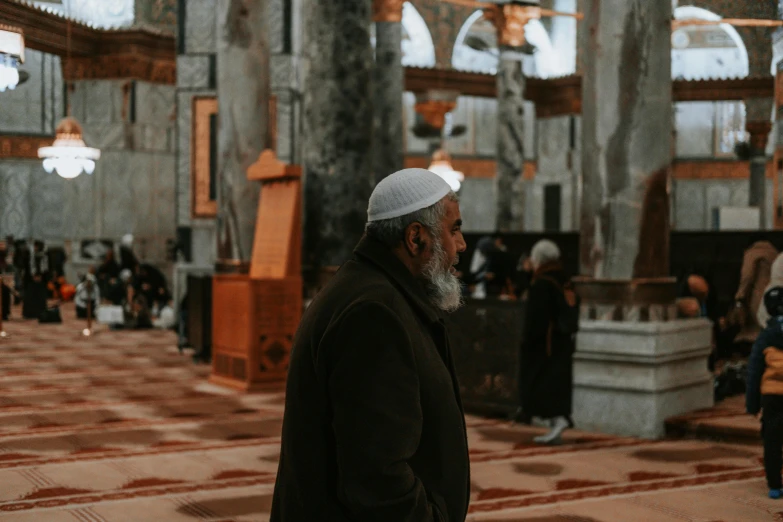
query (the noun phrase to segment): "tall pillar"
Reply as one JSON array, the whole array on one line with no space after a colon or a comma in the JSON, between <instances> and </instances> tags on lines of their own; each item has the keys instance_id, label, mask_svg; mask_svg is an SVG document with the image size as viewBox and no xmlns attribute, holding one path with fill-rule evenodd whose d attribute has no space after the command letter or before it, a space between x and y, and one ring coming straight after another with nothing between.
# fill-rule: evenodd
<instances>
[{"instance_id":1,"label":"tall pillar","mask_svg":"<svg viewBox=\"0 0 783 522\"><path fill-rule=\"evenodd\" d=\"M767 159L766 148L770 132L772 128L771 118L774 99L770 98L754 98L746 100L746 129L749 135L750 153L749 206L759 207L760 228L766 228L766 185L768 157Z\"/></svg>"},{"instance_id":2,"label":"tall pillar","mask_svg":"<svg viewBox=\"0 0 783 522\"><path fill-rule=\"evenodd\" d=\"M402 18L403 0L373 0L373 19L375 23L376 44L375 51L375 61L373 73L374 89L373 97L374 109L374 141L373 146L374 156L373 167L376 183L390 174L402 169L404 164L403 115L402 98L404 90L404 73L402 63Z\"/></svg>"},{"instance_id":3,"label":"tall pillar","mask_svg":"<svg viewBox=\"0 0 783 522\"><path fill-rule=\"evenodd\" d=\"M580 262L583 275L613 279L668 276L668 253L669 225L668 184L671 159L672 114L671 49L670 45L672 10L671 2L652 2L645 0L585 0L585 29L583 33L584 57L582 120L582 166L583 186L581 215Z\"/></svg>"},{"instance_id":4,"label":"tall pillar","mask_svg":"<svg viewBox=\"0 0 783 522\"><path fill-rule=\"evenodd\" d=\"M258 183L247 180L246 169L257 160L262 150L267 147L269 120L269 46L267 41L266 20L267 0L219 0L217 4L217 33L218 161L217 271L247 273L251 259L259 192Z\"/></svg>"},{"instance_id":5,"label":"tall pillar","mask_svg":"<svg viewBox=\"0 0 783 522\"><path fill-rule=\"evenodd\" d=\"M525 44L524 26L531 17L529 9L521 5L507 4L488 7L483 15L495 25L500 53L498 71L496 76L498 108L497 159L497 169L495 181L496 193L496 230L504 232L523 230L523 215L520 211L522 205L515 205L514 200L524 197L519 192L522 186L520 180L524 165L523 135L524 121L524 92L525 82L522 70L522 49Z\"/></svg>"},{"instance_id":6,"label":"tall pillar","mask_svg":"<svg viewBox=\"0 0 783 522\"><path fill-rule=\"evenodd\" d=\"M672 5L668 0L584 0L584 47L582 159L583 193L581 213L580 256L582 275L595 277L577 280L584 311L574 357L574 421L586 429L627 436L659 438L664 435L666 418L713 405L713 377L707 370L707 359L711 351L711 323L704 318L676 321L677 282L669 276L669 177L671 160L673 119L670 46Z\"/></svg>"},{"instance_id":7,"label":"tall pillar","mask_svg":"<svg viewBox=\"0 0 783 522\"><path fill-rule=\"evenodd\" d=\"M315 272L342 264L349 258L364 229L368 201L373 185L372 139L373 115L371 77L373 54L370 38L371 10L372 0L309 1L305 33L307 62L305 68L304 113L305 226L304 263Z\"/></svg>"}]
</instances>

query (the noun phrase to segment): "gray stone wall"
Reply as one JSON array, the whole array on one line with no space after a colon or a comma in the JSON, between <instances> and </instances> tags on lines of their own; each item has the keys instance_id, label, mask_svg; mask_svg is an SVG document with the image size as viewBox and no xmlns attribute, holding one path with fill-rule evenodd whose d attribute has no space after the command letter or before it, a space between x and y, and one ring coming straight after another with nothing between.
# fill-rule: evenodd
<instances>
[{"instance_id":1,"label":"gray stone wall","mask_svg":"<svg viewBox=\"0 0 783 522\"><path fill-rule=\"evenodd\" d=\"M673 184L673 227L677 230L711 230L714 226L714 220L713 215L714 209L721 207L747 207L749 198L749 181L744 179L730 180L721 179L717 180L676 180ZM766 194L770 195L766 199L765 228L772 229L773 206L772 195L772 180L767 179Z\"/></svg>"},{"instance_id":2,"label":"gray stone wall","mask_svg":"<svg viewBox=\"0 0 783 522\"><path fill-rule=\"evenodd\" d=\"M2 93L0 109L0 133L7 134L52 135L57 122L65 115L65 108L63 104L64 93L60 57L30 49L25 52L26 61L20 68L30 74L28 81L20 85L14 90Z\"/></svg>"},{"instance_id":3,"label":"gray stone wall","mask_svg":"<svg viewBox=\"0 0 783 522\"><path fill-rule=\"evenodd\" d=\"M71 181L46 173L39 160L9 160L0 162L0 235L12 234L18 238L44 239L51 245L75 244L86 239L103 238L118 241L123 234L133 233L136 238L137 253L143 260L165 266L166 240L175 236L174 205L175 167L174 114L174 87L124 80L91 80L75 82L70 98L72 114L82 124L86 143L101 150L101 156L92 175L83 174ZM30 80L13 91L3 93L3 109L0 113L0 134L53 135L57 123L65 114L64 91L59 57L28 50L25 68L31 73Z\"/></svg>"}]
</instances>

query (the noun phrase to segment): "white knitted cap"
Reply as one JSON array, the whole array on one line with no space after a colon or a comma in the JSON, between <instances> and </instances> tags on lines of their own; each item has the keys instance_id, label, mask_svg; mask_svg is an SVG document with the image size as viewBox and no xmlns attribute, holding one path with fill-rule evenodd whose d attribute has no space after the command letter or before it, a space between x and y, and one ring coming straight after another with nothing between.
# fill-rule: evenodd
<instances>
[{"instance_id":1,"label":"white knitted cap","mask_svg":"<svg viewBox=\"0 0 783 522\"><path fill-rule=\"evenodd\" d=\"M452 190L447 182L435 173L424 169L413 168L399 171L388 176L378 183L369 199L368 214L368 222L390 219L410 214L414 212L428 207L438 202Z\"/></svg>"}]
</instances>

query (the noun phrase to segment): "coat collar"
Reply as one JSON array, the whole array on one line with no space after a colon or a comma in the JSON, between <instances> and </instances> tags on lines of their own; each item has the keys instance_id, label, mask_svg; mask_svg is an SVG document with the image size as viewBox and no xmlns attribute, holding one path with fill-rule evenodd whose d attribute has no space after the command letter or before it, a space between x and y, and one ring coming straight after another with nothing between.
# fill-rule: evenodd
<instances>
[{"instance_id":1,"label":"coat collar","mask_svg":"<svg viewBox=\"0 0 783 522\"><path fill-rule=\"evenodd\" d=\"M430 302L424 286L397 257L393 254L391 250L378 240L364 236L360 241L354 251L355 256L369 262L379 268L416 308L421 313L431 322L437 322L442 320L443 316Z\"/></svg>"}]
</instances>

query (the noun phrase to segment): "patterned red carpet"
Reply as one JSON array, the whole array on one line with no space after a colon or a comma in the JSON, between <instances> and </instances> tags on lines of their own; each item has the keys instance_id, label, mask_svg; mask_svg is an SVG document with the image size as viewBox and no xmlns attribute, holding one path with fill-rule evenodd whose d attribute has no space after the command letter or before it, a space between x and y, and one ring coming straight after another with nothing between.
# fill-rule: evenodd
<instances>
[{"instance_id":1,"label":"patterned red carpet","mask_svg":"<svg viewBox=\"0 0 783 522\"><path fill-rule=\"evenodd\" d=\"M207 384L208 367L195 365L177 352L172 332L115 332L99 328L91 338L81 337L82 324L69 319L73 311L65 309L66 324L53 326L13 320L5 326L11 337L0 339L0 520L21 522L186 521L267 521L276 467L284 393L278 388L254 395L240 395ZM758 447L691 441L649 442L569 432L564 444L556 447L536 447L531 440L541 429L516 427L499 421L470 417L468 424L472 451L473 495L471 521L570 522L760 521L783 520L783 503L766 500Z\"/></svg>"}]
</instances>

